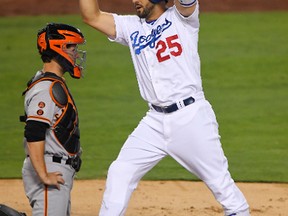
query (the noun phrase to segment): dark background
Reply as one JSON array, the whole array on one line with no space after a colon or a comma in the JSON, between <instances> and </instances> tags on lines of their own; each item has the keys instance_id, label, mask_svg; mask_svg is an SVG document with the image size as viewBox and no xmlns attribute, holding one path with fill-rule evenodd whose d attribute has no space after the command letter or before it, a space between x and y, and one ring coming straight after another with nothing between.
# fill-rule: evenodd
<instances>
[{"instance_id":1,"label":"dark background","mask_svg":"<svg viewBox=\"0 0 288 216\"><path fill-rule=\"evenodd\" d=\"M1 0L1 5L0 16L30 15L59 14L72 14L79 13L78 0ZM288 0L199 0L200 4L200 10L204 12L223 12L246 11L284 11L288 10ZM133 7L132 0L99 0L100 7L104 11L119 13L134 13L134 9ZM170 4L174 1L170 0Z\"/></svg>"}]
</instances>

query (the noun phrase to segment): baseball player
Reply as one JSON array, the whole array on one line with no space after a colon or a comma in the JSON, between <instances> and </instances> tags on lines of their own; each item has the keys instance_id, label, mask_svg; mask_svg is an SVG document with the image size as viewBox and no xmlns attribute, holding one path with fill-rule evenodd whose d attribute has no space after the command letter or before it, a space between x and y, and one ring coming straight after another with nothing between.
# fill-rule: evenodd
<instances>
[{"instance_id":1,"label":"baseball player","mask_svg":"<svg viewBox=\"0 0 288 216\"><path fill-rule=\"evenodd\" d=\"M98 0L79 0L83 21L97 30L107 35L110 40L129 47L136 74L141 95L148 104L150 108L146 115L130 135L124 144L116 160L110 165L102 205L100 211L101 216L113 216L124 215L132 193L137 186L140 179L162 159L167 156L171 156L186 169L204 182L212 192L217 200L223 207L225 215L249 216L249 207L245 198L232 179L228 170L228 163L221 146L217 121L210 103L205 98L202 86L200 72L200 62L198 54L199 10L199 4L197 0L175 0L173 6L167 7L167 0L132 0L136 11L137 15L119 15L100 11Z\"/></svg>"},{"instance_id":2,"label":"baseball player","mask_svg":"<svg viewBox=\"0 0 288 216\"><path fill-rule=\"evenodd\" d=\"M81 152L78 115L76 106L63 77L64 73L68 71L72 78L80 79L86 55L85 51L78 50L78 46L85 42L84 37L80 30L70 25L54 23L50 23L38 32L37 39L37 46L43 62L43 69L37 72L35 76L28 82L27 88L23 93L25 96L24 107L25 105L25 116L20 117L20 120L26 122L24 136L24 144L25 152L27 156L24 161L22 170L22 174L25 192L29 200L32 210L33 216L66 216L70 215L70 193L72 189L73 181L75 173L79 171L81 164Z\"/></svg>"}]
</instances>

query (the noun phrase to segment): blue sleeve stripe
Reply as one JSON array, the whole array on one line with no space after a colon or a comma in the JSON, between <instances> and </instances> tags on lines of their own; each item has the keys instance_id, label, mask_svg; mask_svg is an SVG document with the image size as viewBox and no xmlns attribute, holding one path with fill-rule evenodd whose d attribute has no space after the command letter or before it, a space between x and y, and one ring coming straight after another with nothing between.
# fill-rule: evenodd
<instances>
[{"instance_id":1,"label":"blue sleeve stripe","mask_svg":"<svg viewBox=\"0 0 288 216\"><path fill-rule=\"evenodd\" d=\"M197 0L195 0L190 3L184 3L180 1L180 4L184 7L189 7L196 3Z\"/></svg>"}]
</instances>

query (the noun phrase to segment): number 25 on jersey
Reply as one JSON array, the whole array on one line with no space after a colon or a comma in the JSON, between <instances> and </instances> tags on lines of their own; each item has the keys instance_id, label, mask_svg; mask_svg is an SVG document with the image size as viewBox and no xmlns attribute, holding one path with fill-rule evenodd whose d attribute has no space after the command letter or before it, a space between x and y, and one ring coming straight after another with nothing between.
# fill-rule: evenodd
<instances>
[{"instance_id":1,"label":"number 25 on jersey","mask_svg":"<svg viewBox=\"0 0 288 216\"><path fill-rule=\"evenodd\" d=\"M161 40L157 43L156 47L157 51L156 55L159 62L162 62L167 60L170 59L171 55L177 57L175 56L180 56L182 52L182 47L180 43L178 41L178 35L175 35L167 37L165 41Z\"/></svg>"}]
</instances>

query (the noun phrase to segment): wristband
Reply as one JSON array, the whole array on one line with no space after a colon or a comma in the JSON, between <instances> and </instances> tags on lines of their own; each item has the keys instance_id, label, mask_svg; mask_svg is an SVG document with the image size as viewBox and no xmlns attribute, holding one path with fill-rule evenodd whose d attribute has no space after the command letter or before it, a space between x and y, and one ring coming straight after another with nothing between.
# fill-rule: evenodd
<instances>
[{"instance_id":1,"label":"wristband","mask_svg":"<svg viewBox=\"0 0 288 216\"><path fill-rule=\"evenodd\" d=\"M184 7L190 7L195 4L197 0L178 0L180 4Z\"/></svg>"}]
</instances>

